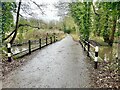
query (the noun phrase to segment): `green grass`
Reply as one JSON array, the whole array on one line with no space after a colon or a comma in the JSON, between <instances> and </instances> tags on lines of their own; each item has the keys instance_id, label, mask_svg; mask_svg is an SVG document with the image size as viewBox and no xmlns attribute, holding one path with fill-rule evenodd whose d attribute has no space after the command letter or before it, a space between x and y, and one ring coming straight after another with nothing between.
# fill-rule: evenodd
<instances>
[{"instance_id":1,"label":"green grass","mask_svg":"<svg viewBox=\"0 0 120 90\"><path fill-rule=\"evenodd\" d=\"M71 33L71 35L75 41L79 41L80 40L78 35L75 33Z\"/></svg>"}]
</instances>

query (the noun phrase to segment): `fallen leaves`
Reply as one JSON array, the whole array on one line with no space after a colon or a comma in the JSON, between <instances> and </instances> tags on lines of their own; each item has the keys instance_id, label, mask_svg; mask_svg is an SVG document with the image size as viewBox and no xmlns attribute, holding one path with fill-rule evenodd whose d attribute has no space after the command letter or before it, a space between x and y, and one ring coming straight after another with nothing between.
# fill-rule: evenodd
<instances>
[{"instance_id":1,"label":"fallen leaves","mask_svg":"<svg viewBox=\"0 0 120 90\"><path fill-rule=\"evenodd\" d=\"M3 62L2 70L3 76L9 73L9 72L14 70L18 67L24 64L25 60L23 59L19 60L12 60L12 62L10 63L6 61L7 62Z\"/></svg>"},{"instance_id":2,"label":"fallen leaves","mask_svg":"<svg viewBox=\"0 0 120 90\"><path fill-rule=\"evenodd\" d=\"M93 83L94 81L94 86L92 87L103 88L114 88L119 89L120 87L120 79L119 81L120 77L119 75L117 63L116 64L114 59L114 61L105 63L104 62L99 64L99 68L96 70L92 71L91 75L92 79Z\"/></svg>"}]
</instances>

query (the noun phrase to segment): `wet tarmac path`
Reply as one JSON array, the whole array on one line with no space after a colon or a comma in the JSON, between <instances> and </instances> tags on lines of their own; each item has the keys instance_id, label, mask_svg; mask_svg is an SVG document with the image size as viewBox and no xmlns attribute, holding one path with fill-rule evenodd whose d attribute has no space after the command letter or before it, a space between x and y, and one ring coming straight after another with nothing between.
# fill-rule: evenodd
<instances>
[{"instance_id":1,"label":"wet tarmac path","mask_svg":"<svg viewBox=\"0 0 120 90\"><path fill-rule=\"evenodd\" d=\"M11 72L5 76L5 78L2 83L3 83L3 88L80 88L91 87L90 82L89 71L87 66L89 65L85 62L85 58L86 56L84 53L82 48L79 43L74 41L70 35L67 35L64 39L60 41L46 47L41 50L34 56L32 56L31 60L30 60L24 65Z\"/></svg>"}]
</instances>

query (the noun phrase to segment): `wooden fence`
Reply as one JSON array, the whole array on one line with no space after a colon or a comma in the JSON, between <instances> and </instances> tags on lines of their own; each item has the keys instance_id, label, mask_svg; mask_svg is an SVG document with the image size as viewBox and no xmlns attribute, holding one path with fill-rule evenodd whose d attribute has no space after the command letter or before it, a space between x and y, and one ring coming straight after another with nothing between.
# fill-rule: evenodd
<instances>
[{"instance_id":1,"label":"wooden fence","mask_svg":"<svg viewBox=\"0 0 120 90\"><path fill-rule=\"evenodd\" d=\"M31 54L31 52L35 51L49 45L53 43L62 39L62 37L61 39L59 34L55 34L55 33L51 36L47 35L46 37L38 39L39 40L28 40L28 42L26 42L15 44L15 43L11 45L10 44L10 43L7 44L8 56L8 62L11 62L12 61L11 57L15 58L19 58L29 54ZM19 48L22 48L25 47L24 51L23 49L19 51L19 50L16 52L14 52L15 50Z\"/></svg>"},{"instance_id":2,"label":"wooden fence","mask_svg":"<svg viewBox=\"0 0 120 90\"><path fill-rule=\"evenodd\" d=\"M85 52L86 51L87 52L87 56L93 59L94 59L94 68L97 69L98 67L98 62L103 60L99 55L99 46L95 45L97 46L92 45L89 41L86 41L82 39L81 41L80 39L80 44L81 44Z\"/></svg>"}]
</instances>

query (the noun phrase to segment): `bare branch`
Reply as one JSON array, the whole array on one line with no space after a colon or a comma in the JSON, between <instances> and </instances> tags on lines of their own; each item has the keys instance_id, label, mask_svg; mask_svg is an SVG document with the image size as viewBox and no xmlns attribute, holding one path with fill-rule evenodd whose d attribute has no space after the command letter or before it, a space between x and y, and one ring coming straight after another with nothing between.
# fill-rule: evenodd
<instances>
[{"instance_id":1,"label":"bare branch","mask_svg":"<svg viewBox=\"0 0 120 90\"><path fill-rule=\"evenodd\" d=\"M25 17L21 14L18 14L22 17ZM17 11L14 11L14 13L17 13Z\"/></svg>"},{"instance_id":2,"label":"bare branch","mask_svg":"<svg viewBox=\"0 0 120 90\"><path fill-rule=\"evenodd\" d=\"M40 29L40 27L34 26L27 24L19 24L19 27L26 26L28 26L34 28Z\"/></svg>"},{"instance_id":3,"label":"bare branch","mask_svg":"<svg viewBox=\"0 0 120 90\"><path fill-rule=\"evenodd\" d=\"M24 13L33 17L35 16L35 13L32 12L32 8L30 8L30 5L24 3L24 4L21 5L21 8Z\"/></svg>"},{"instance_id":4,"label":"bare branch","mask_svg":"<svg viewBox=\"0 0 120 90\"><path fill-rule=\"evenodd\" d=\"M42 10L41 5L39 5L35 2L31 0L30 1L32 2L39 8L43 15L45 15L44 11Z\"/></svg>"},{"instance_id":5,"label":"bare branch","mask_svg":"<svg viewBox=\"0 0 120 90\"><path fill-rule=\"evenodd\" d=\"M17 34L18 28L19 16L21 4L21 0L19 2L17 14L16 21L15 31L13 36L11 40L10 41L11 45L15 39Z\"/></svg>"},{"instance_id":6,"label":"bare branch","mask_svg":"<svg viewBox=\"0 0 120 90\"><path fill-rule=\"evenodd\" d=\"M55 4L54 3L54 7L58 9L59 11L58 12L58 16L62 16L63 17L67 15L68 15L69 11L69 2L59 2Z\"/></svg>"},{"instance_id":7,"label":"bare branch","mask_svg":"<svg viewBox=\"0 0 120 90\"><path fill-rule=\"evenodd\" d=\"M95 10L95 6L93 4L92 2L92 4L93 10L96 15L99 16L99 15Z\"/></svg>"},{"instance_id":8,"label":"bare branch","mask_svg":"<svg viewBox=\"0 0 120 90\"><path fill-rule=\"evenodd\" d=\"M15 30L13 30L7 37L3 39L5 41L6 40L11 36L12 36L13 33L14 35Z\"/></svg>"},{"instance_id":9,"label":"bare branch","mask_svg":"<svg viewBox=\"0 0 120 90\"><path fill-rule=\"evenodd\" d=\"M19 28L23 26L28 26L34 28L40 29L40 27L33 26L28 24L19 24L18 27ZM13 30L7 37L3 39L4 41L8 39L8 38L14 34L15 30Z\"/></svg>"}]
</instances>

